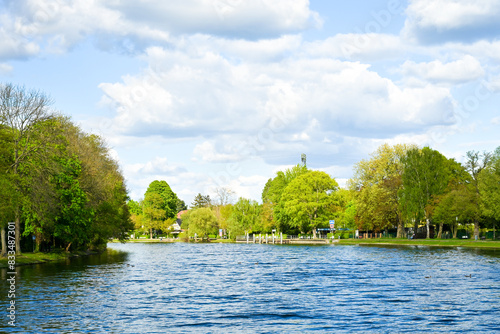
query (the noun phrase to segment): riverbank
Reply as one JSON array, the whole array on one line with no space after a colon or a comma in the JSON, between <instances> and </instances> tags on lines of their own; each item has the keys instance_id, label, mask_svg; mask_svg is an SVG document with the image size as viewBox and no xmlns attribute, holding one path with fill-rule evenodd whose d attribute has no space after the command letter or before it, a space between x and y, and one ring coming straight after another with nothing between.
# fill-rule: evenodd
<instances>
[{"instance_id":1,"label":"riverbank","mask_svg":"<svg viewBox=\"0 0 500 334\"><path fill-rule=\"evenodd\" d=\"M500 249L500 241L484 240L477 241L469 239L416 239L412 240L404 239L383 238L379 239L335 239L334 243L338 245L390 245L413 246L426 246L449 247L485 248L486 249ZM135 243L158 243L181 242L185 242L179 239L167 239L163 238L162 240L158 239L135 239L129 240L126 242ZM320 239L292 239L296 241L292 244L301 244L305 245L310 244L331 244L332 240ZM245 240L234 241L229 239L217 239L215 240L210 240L210 243L247 243ZM275 244L281 244L278 239ZM250 239L249 243L254 243ZM293 243L287 242L285 244L291 244Z\"/></svg>"},{"instance_id":2,"label":"riverbank","mask_svg":"<svg viewBox=\"0 0 500 334\"><path fill-rule=\"evenodd\" d=\"M63 261L69 258L84 256L102 253L97 251L82 251L80 252L76 252L68 253L64 252L56 253L45 253L41 252L35 253L24 253L15 256L15 267L21 266L47 263L48 262ZM8 258L0 257L0 268L8 268Z\"/></svg>"},{"instance_id":3,"label":"riverbank","mask_svg":"<svg viewBox=\"0 0 500 334\"><path fill-rule=\"evenodd\" d=\"M477 241L468 239L418 239L414 240L400 239L341 239L339 244L344 245L390 245L413 246L425 246L448 247L463 247L470 248L493 249L500 249L500 241L482 240Z\"/></svg>"}]
</instances>

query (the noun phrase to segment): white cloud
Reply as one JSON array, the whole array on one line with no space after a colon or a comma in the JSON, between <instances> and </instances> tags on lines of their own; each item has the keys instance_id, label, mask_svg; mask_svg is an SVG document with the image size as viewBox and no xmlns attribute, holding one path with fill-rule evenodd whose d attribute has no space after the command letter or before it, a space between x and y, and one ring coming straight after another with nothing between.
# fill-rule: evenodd
<instances>
[{"instance_id":1,"label":"white cloud","mask_svg":"<svg viewBox=\"0 0 500 334\"><path fill-rule=\"evenodd\" d=\"M219 153L216 148L213 142L205 141L200 144L196 145L193 151L194 158L193 159L194 161L211 162L225 162L236 161L242 158L237 154L233 154Z\"/></svg>"},{"instance_id":2,"label":"white cloud","mask_svg":"<svg viewBox=\"0 0 500 334\"><path fill-rule=\"evenodd\" d=\"M140 163L127 165L127 171L139 174L146 175L174 175L185 172L187 170L183 167L177 166L172 164L168 162L167 158L163 157L157 157L151 161L144 163Z\"/></svg>"},{"instance_id":3,"label":"white cloud","mask_svg":"<svg viewBox=\"0 0 500 334\"><path fill-rule=\"evenodd\" d=\"M440 124L448 124L447 115L454 102L448 89L428 84L422 87L407 87L399 85L369 69L368 65L319 57L314 58L290 57L277 61L262 63L248 62L244 57L232 62L233 55L219 53L215 47L208 52L205 45L200 51L197 46L199 38L195 37L193 41L183 38L182 50L171 50L157 47L148 49L146 59L150 64L149 68L138 75L124 77L122 83L107 83L99 85L106 95L103 101L118 113L114 125L124 134L145 136L154 135L190 137L197 136L211 137L226 134L239 135L242 141L249 136L257 136L265 130L268 137L274 137L269 146L276 140L305 139L321 136L320 142L332 131L347 135L369 136L374 131L385 131L395 133ZM295 54L302 53L302 47L295 50Z\"/></svg>"},{"instance_id":4,"label":"white cloud","mask_svg":"<svg viewBox=\"0 0 500 334\"><path fill-rule=\"evenodd\" d=\"M71 2L47 0L29 0L25 1L11 1L2 6L4 11L0 16L0 59L12 59L33 56L42 51L59 53L64 52L86 38L91 38L101 49L136 52L154 44L170 44L173 37L200 33L210 35L236 38L259 39L297 33L322 25L318 14L310 9L308 0L298 0L291 4L286 0L263 1L243 0L218 0L214 1L196 0L189 0L178 2L155 0L134 1L130 0L117 1L99 0L94 1L76 0Z\"/></svg>"},{"instance_id":5,"label":"white cloud","mask_svg":"<svg viewBox=\"0 0 500 334\"><path fill-rule=\"evenodd\" d=\"M473 41L485 38L496 39L499 35L500 22L498 18L500 15L500 3L496 0L412 0L406 11L408 17L405 24L404 33L411 37L415 37L420 41L425 43L429 42L432 43L446 41Z\"/></svg>"},{"instance_id":6,"label":"white cloud","mask_svg":"<svg viewBox=\"0 0 500 334\"><path fill-rule=\"evenodd\" d=\"M401 56L404 52L408 52L412 47L411 45L404 45L399 36L384 34L369 33L365 34L338 34L332 37L322 40L307 43L304 49L307 54L314 56L338 58L350 60L360 60L365 61L370 60L389 59L393 59Z\"/></svg>"},{"instance_id":7,"label":"white cloud","mask_svg":"<svg viewBox=\"0 0 500 334\"><path fill-rule=\"evenodd\" d=\"M469 55L467 55L459 59L448 63L444 63L439 60L435 60L427 63L416 63L412 61L406 61L401 67L401 71L406 77L410 76L419 78L434 83L459 84L475 80L483 76L485 72L480 63L477 59Z\"/></svg>"}]
</instances>

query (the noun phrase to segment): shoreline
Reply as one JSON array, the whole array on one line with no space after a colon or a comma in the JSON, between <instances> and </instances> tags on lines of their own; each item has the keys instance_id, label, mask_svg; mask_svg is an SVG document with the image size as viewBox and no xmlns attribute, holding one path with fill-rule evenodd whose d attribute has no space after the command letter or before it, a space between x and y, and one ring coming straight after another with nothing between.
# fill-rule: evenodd
<instances>
[{"instance_id":1,"label":"shoreline","mask_svg":"<svg viewBox=\"0 0 500 334\"><path fill-rule=\"evenodd\" d=\"M479 240L443 239L439 240L433 239L418 239L414 240L400 239L336 239L332 243L330 239L325 242L302 242L287 243L286 245L306 246L311 245L345 245L376 246L413 246L459 248L460 247L472 249L486 249L495 250L500 249L500 241L484 240ZM65 260L69 258L99 254L107 250L99 251L84 251L72 253L24 253L16 257L16 262L15 267L30 265L40 264ZM178 239L136 239L129 240L125 243L167 243L186 242ZM240 242L227 239L210 240L208 243L247 243L245 242ZM8 269L8 258L0 257L0 269ZM121 243L114 240L109 243ZM279 242L274 245L281 245Z\"/></svg>"},{"instance_id":2,"label":"shoreline","mask_svg":"<svg viewBox=\"0 0 500 334\"><path fill-rule=\"evenodd\" d=\"M455 239L418 239L410 240L406 239L384 238L379 238L375 239L336 239L332 241L331 239L316 239L316 242L310 242L315 239L304 239L303 242L293 239L296 242L290 243L285 243L288 245L309 245L313 244L320 245L370 245L377 246L375 245L385 246L389 245L402 246L418 246L441 247L459 247L485 249L500 249L500 241L487 240ZM127 243L165 243L186 242L178 239L165 239L161 240L157 239L137 239L127 241ZM234 243L243 244L247 241L235 241L227 239L218 239L203 243ZM249 240L248 244L252 244L253 242ZM279 241L274 245L280 245ZM112 243L117 243L117 241L112 241ZM323 242L318 240L326 240ZM269 242L270 246L273 243Z\"/></svg>"},{"instance_id":3,"label":"shoreline","mask_svg":"<svg viewBox=\"0 0 500 334\"><path fill-rule=\"evenodd\" d=\"M390 245L399 246L415 246L438 247L458 247L482 249L500 249L500 241L486 240L479 240L477 241L468 239L462 240L464 239L417 239L413 240L401 239L340 239L340 245L352 245L375 246L379 245L384 246Z\"/></svg>"},{"instance_id":4,"label":"shoreline","mask_svg":"<svg viewBox=\"0 0 500 334\"><path fill-rule=\"evenodd\" d=\"M35 253L29 252L23 253L20 255L16 255L15 263L15 267L26 266L31 265L42 264L50 262L64 261L65 260L71 258L100 254L106 251L106 249L98 251L83 251L68 253L63 252L57 253L45 253L41 252ZM0 257L0 269L8 269L8 257Z\"/></svg>"}]
</instances>

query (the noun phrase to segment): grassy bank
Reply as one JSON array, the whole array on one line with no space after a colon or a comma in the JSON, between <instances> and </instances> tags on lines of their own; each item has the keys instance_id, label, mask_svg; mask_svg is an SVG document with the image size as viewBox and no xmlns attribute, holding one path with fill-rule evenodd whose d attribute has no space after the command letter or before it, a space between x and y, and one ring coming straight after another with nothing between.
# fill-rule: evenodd
<instances>
[{"instance_id":1,"label":"grassy bank","mask_svg":"<svg viewBox=\"0 0 500 334\"><path fill-rule=\"evenodd\" d=\"M38 264L55 261L62 261L72 257L84 256L92 254L97 254L100 252L78 252L68 253L64 252L54 253L45 253L40 252L36 253L24 253L21 255L16 255L15 260L17 266L29 265ZM0 268L8 268L8 258L0 257Z\"/></svg>"},{"instance_id":2,"label":"grassy bank","mask_svg":"<svg viewBox=\"0 0 500 334\"><path fill-rule=\"evenodd\" d=\"M368 245L415 245L428 246L451 247L485 248L486 249L500 249L500 241L486 241L484 240L476 241L468 239L463 240L459 239L418 239L414 240L400 239L391 239L341 239L339 244L347 245L351 244Z\"/></svg>"}]
</instances>

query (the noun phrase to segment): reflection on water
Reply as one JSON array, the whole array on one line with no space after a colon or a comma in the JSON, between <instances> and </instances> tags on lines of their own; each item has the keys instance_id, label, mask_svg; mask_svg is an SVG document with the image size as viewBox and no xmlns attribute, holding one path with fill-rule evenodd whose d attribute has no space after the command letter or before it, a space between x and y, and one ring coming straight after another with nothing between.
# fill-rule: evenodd
<instances>
[{"instance_id":1,"label":"reflection on water","mask_svg":"<svg viewBox=\"0 0 500 334\"><path fill-rule=\"evenodd\" d=\"M328 332L492 332L500 330L498 323L500 288L500 252L496 250L476 250L455 248L403 247L327 246L322 247L231 244L110 244L111 252L86 258L72 259L66 263L55 263L19 268L16 302L18 308L16 333L68 332L101 333L168 333L275 332L298 333L313 331ZM7 302L5 283L1 291L1 309L6 310ZM6 329L6 322L0 322L0 329Z\"/></svg>"}]
</instances>

